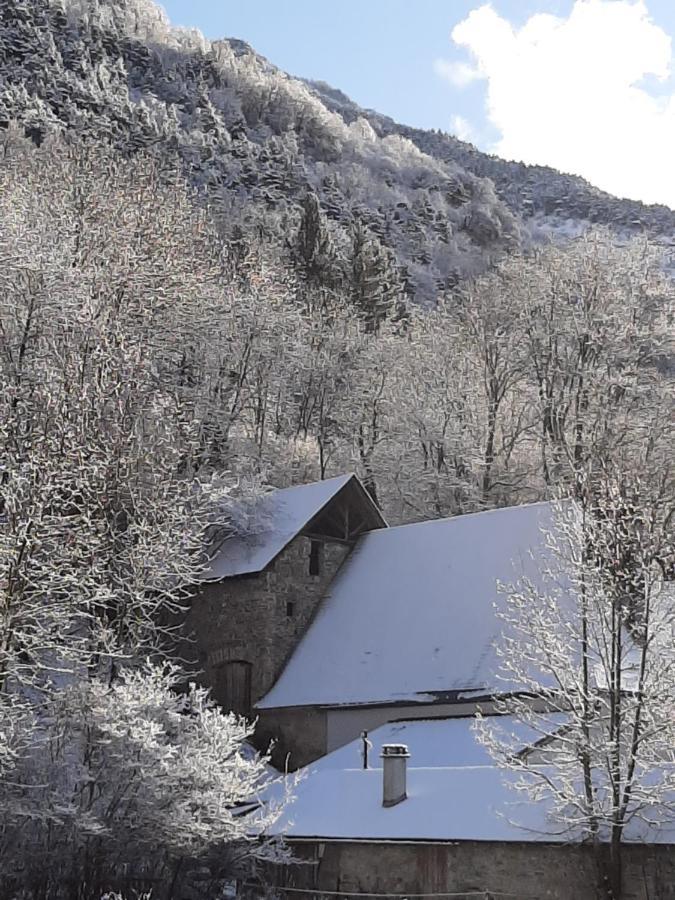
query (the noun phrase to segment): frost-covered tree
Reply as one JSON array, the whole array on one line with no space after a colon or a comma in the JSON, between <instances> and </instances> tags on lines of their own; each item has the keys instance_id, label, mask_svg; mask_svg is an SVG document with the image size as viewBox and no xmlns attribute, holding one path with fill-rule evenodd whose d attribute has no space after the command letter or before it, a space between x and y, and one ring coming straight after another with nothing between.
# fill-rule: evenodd
<instances>
[{"instance_id":1,"label":"frost-covered tree","mask_svg":"<svg viewBox=\"0 0 675 900\"><path fill-rule=\"evenodd\" d=\"M130 163L112 153L46 143L37 151L19 142L7 143L0 173L0 208L4 225L0 239L0 733L2 874L31 896L99 896L103 887L158 875L165 890L183 858L200 857L199 842L207 849L217 843L223 861L237 838L235 807L250 795L263 764L238 762L247 726L219 716L201 693L182 700L171 694L173 676L133 671L142 658L170 652L170 629L203 567L205 538L211 524L237 531L247 526L232 503L242 488L228 464L234 457L228 439L237 385L231 375L242 336L235 310L252 307L227 279L218 233L175 169L149 157ZM137 835L141 843L137 852L124 835ZM250 855L250 843L236 851Z\"/></svg>"},{"instance_id":2,"label":"frost-covered tree","mask_svg":"<svg viewBox=\"0 0 675 900\"><path fill-rule=\"evenodd\" d=\"M672 349L673 282L665 275L663 254L641 239L619 247L606 232L593 232L563 248L550 246L525 258L513 258L502 264L500 290L509 292L519 312L520 339L512 352L526 367L537 413L542 475L547 486L571 479L595 460L616 457L635 444L634 438L645 428L654 406L664 402L672 387L667 372Z\"/></svg>"},{"instance_id":3,"label":"frost-covered tree","mask_svg":"<svg viewBox=\"0 0 675 900\"><path fill-rule=\"evenodd\" d=\"M601 484L581 484L575 501L562 504L538 560L543 579L521 581L507 586L500 643L501 675L514 692L497 703L497 709L530 726L537 741L533 750L520 753L517 736L493 719L482 720L477 731L499 764L512 772L517 789L534 803L543 803L550 814L542 829L589 843L595 851L601 895L617 900L622 897L622 848L626 839L646 838L646 828L674 820L675 732L673 713L675 702L675 592L664 561L672 561L675 548L673 529L674 500L672 474L650 470L647 457L644 475L621 473L609 467Z\"/></svg>"},{"instance_id":4,"label":"frost-covered tree","mask_svg":"<svg viewBox=\"0 0 675 900\"><path fill-rule=\"evenodd\" d=\"M302 215L297 235L291 246L291 254L299 274L300 299L310 308L331 305L344 279L344 260L340 258L328 221L320 206L317 196L313 193L308 193L303 202Z\"/></svg>"},{"instance_id":5,"label":"frost-covered tree","mask_svg":"<svg viewBox=\"0 0 675 900\"><path fill-rule=\"evenodd\" d=\"M367 228L357 221L353 229L348 280L350 298L355 307L363 317L368 331L375 332L384 319L402 312L404 304L403 286L393 257L376 237L368 232Z\"/></svg>"},{"instance_id":6,"label":"frost-covered tree","mask_svg":"<svg viewBox=\"0 0 675 900\"><path fill-rule=\"evenodd\" d=\"M266 757L258 755L248 743L253 727L232 714L224 715L200 687L179 693L180 673L171 667L148 666L126 671L111 685L97 678L74 682L56 691L37 717L30 744L8 772L0 792L2 823L0 830L0 877L5 895L39 898L99 898L108 891L130 892L148 890L157 898L178 897L191 889L215 895L236 876L252 876L257 861L283 860L284 850L263 836L288 800L288 787L276 782Z\"/></svg>"},{"instance_id":7,"label":"frost-covered tree","mask_svg":"<svg viewBox=\"0 0 675 900\"><path fill-rule=\"evenodd\" d=\"M121 161L104 155L69 157L67 150L46 148L39 157L15 155L2 170L2 300L0 304L0 444L2 456L2 518L0 522L0 583L3 599L0 621L0 690L15 683L47 684L52 668L111 665L116 656L157 644L160 612L174 608L199 571L203 530L230 489L215 469L202 464L210 397L207 373L190 371L191 353L205 337L205 318L223 304L214 286L218 271L218 251L208 227L169 172L165 180L153 162L126 171Z\"/></svg>"},{"instance_id":8,"label":"frost-covered tree","mask_svg":"<svg viewBox=\"0 0 675 900\"><path fill-rule=\"evenodd\" d=\"M673 293L658 255L641 241L617 248L602 234L593 234L563 250L549 247L518 268L511 260L500 272L516 298L522 341L517 358L526 378L518 384L535 412L530 433L537 432L542 481L570 498L548 540L550 552L540 561L545 583L524 582L508 587L501 648L503 675L520 690L498 706L531 726L544 741L534 754L513 756L513 743L497 727L486 729L483 736L500 761L521 774L520 788L534 800L547 798L552 812L551 827L589 841L595 848L605 896L619 898L622 890L622 846L628 830L639 836L641 824L671 816L673 794L672 711L675 698L675 658L671 649L675 617L672 584L675 477L673 470L672 341L669 325Z\"/></svg>"},{"instance_id":9,"label":"frost-covered tree","mask_svg":"<svg viewBox=\"0 0 675 900\"><path fill-rule=\"evenodd\" d=\"M663 271L663 259L655 249L641 242L616 247L604 233L595 233L565 247L552 246L503 260L494 270L462 286L431 311L410 317L407 337L392 360L392 386L404 415L389 425L397 442L407 437L406 470L434 474L433 507L440 514L482 505L499 505L550 495L559 484L574 485L576 475L606 458L628 460L658 408L662 427L653 431L652 455L667 459L669 452L667 423L670 418L673 286ZM469 492L460 506L450 493L450 480L458 478ZM420 498L429 505L429 493L424 489Z\"/></svg>"},{"instance_id":10,"label":"frost-covered tree","mask_svg":"<svg viewBox=\"0 0 675 900\"><path fill-rule=\"evenodd\" d=\"M488 505L517 490L529 474L514 458L514 451L531 425L533 419L524 388L526 380L521 350L522 330L518 300L500 278L501 270L495 272L471 282L448 307L446 312L447 328L456 335L455 353L467 360L472 376L473 385L472 398L479 426L478 445L479 458L477 462L482 503Z\"/></svg>"}]
</instances>

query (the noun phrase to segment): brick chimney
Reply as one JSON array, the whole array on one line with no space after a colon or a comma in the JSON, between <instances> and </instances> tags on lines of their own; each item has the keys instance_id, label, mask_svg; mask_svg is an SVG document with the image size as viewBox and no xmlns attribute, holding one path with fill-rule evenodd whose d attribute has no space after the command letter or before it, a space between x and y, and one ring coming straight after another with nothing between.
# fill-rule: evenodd
<instances>
[{"instance_id":1,"label":"brick chimney","mask_svg":"<svg viewBox=\"0 0 675 900\"><path fill-rule=\"evenodd\" d=\"M406 799L407 761L410 756L407 746L402 744L384 744L382 748L381 757L383 765L383 807L390 807L394 806Z\"/></svg>"}]
</instances>

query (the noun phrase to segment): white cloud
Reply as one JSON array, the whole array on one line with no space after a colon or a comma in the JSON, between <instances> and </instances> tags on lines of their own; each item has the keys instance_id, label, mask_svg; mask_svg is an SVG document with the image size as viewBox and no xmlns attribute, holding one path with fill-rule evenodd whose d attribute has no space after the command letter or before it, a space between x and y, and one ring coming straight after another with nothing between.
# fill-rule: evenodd
<instances>
[{"instance_id":1,"label":"white cloud","mask_svg":"<svg viewBox=\"0 0 675 900\"><path fill-rule=\"evenodd\" d=\"M471 125L463 116L457 114L452 116L450 126L451 132L457 136L461 141L470 141L475 140L473 129Z\"/></svg>"},{"instance_id":2,"label":"white cloud","mask_svg":"<svg viewBox=\"0 0 675 900\"><path fill-rule=\"evenodd\" d=\"M436 73L447 80L456 87L464 87L474 81L483 77L478 70L463 62L450 61L443 59L436 59L434 62L434 69Z\"/></svg>"},{"instance_id":3,"label":"white cloud","mask_svg":"<svg viewBox=\"0 0 675 900\"><path fill-rule=\"evenodd\" d=\"M658 97L638 85L647 75L666 83L672 70L671 38L651 20L643 0L576 0L568 19L537 13L517 30L488 4L471 12L452 32L454 42L472 53L477 71L487 82L487 115L502 135L493 151L504 157L548 165L580 175L604 189L618 195L675 206L675 88Z\"/></svg>"}]
</instances>

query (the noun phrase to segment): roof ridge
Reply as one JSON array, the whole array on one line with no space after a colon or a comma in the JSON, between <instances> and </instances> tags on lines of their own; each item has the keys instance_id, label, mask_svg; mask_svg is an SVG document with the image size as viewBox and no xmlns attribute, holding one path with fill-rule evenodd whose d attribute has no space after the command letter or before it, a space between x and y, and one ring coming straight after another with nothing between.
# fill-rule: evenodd
<instances>
[{"instance_id":1,"label":"roof ridge","mask_svg":"<svg viewBox=\"0 0 675 900\"><path fill-rule=\"evenodd\" d=\"M271 489L266 496L269 496L270 493L274 493L310 487L321 484L326 484L343 480L347 483L352 478L359 479L355 472L350 472L328 478L317 479L310 481L287 485L284 487L278 487L271 485Z\"/></svg>"},{"instance_id":2,"label":"roof ridge","mask_svg":"<svg viewBox=\"0 0 675 900\"><path fill-rule=\"evenodd\" d=\"M363 538L381 531L389 533L400 531L402 529L441 523L447 523L480 517L509 511L539 507L550 506L554 504L567 501L549 500L543 500L527 503L476 511L469 513L463 513L453 516L449 516L429 519L390 526L386 529L380 529L364 533Z\"/></svg>"}]
</instances>

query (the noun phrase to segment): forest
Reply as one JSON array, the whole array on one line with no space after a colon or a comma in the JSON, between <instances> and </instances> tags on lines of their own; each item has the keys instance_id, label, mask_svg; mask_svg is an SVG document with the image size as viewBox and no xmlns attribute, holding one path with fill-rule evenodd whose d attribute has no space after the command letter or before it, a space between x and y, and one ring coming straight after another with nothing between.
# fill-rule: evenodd
<instances>
[{"instance_id":1,"label":"forest","mask_svg":"<svg viewBox=\"0 0 675 900\"><path fill-rule=\"evenodd\" d=\"M610 481L618 487L620 504L639 504L663 519L673 507L672 282L664 273L661 250L640 239L621 245L600 230L575 241L513 254L425 308L411 303L358 227L347 245L336 245L315 197L308 192L296 229L279 245L237 223L222 224L223 209L185 180L178 160L49 138L38 147L13 126L4 131L0 172L0 440L2 456L0 670L2 874L37 898L78 879L77 897L99 897L104 886L124 886L129 867L166 885L184 863L222 848L209 877L223 879L276 847L251 849L249 833L231 812L232 797L243 799L270 777L263 757L242 755L251 727L219 712L198 689L175 695L180 673L163 662L138 669L141 659L167 660L171 626L203 566L203 536L214 525L240 534L256 528L253 500L267 489L355 470L392 524L560 496L591 496ZM672 577L672 552L658 556L665 576ZM133 853L125 837L128 821L136 822ZM25 861L40 858L44 883Z\"/></svg>"}]
</instances>

